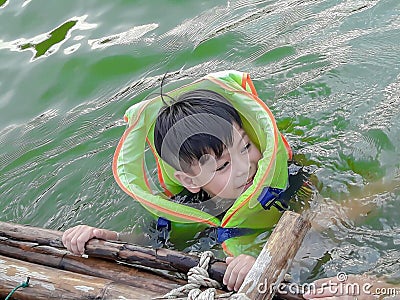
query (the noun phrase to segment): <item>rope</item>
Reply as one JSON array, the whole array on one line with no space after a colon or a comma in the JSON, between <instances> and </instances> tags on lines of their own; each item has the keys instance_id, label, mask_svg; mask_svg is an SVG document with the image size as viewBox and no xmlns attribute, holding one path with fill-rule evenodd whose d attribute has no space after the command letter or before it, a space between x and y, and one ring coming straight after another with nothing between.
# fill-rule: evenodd
<instances>
[{"instance_id":1,"label":"rope","mask_svg":"<svg viewBox=\"0 0 400 300\"><path fill-rule=\"evenodd\" d=\"M245 294L235 294L229 293L221 295L216 295L216 288L222 288L219 282L210 278L207 270L209 266L210 261L214 256L211 251L206 251L201 254L199 262L197 266L192 268L188 272L188 283L185 285L178 288L172 290L168 293L161 297L155 298L156 299L176 299L199 300L206 300L223 299L250 300ZM209 288L203 291L199 287L207 287Z\"/></svg>"},{"instance_id":2,"label":"rope","mask_svg":"<svg viewBox=\"0 0 400 300\"><path fill-rule=\"evenodd\" d=\"M27 277L27 278L26 282L24 282L19 285L12 290L5 299L6 300L10 299L10 298L14 293L16 290L22 287L25 288L29 286L29 283L30 277Z\"/></svg>"},{"instance_id":3,"label":"rope","mask_svg":"<svg viewBox=\"0 0 400 300\"><path fill-rule=\"evenodd\" d=\"M188 296L188 299L192 300L209 299L214 299L212 298L200 298L202 293L199 288L202 286L213 288L214 292L211 291L207 292L210 297L214 293L215 295L215 288L220 288L221 286L218 281L214 280L210 278L207 270L210 262L211 258L213 258L213 253L210 251L206 251L201 254L200 259L198 265L192 268L188 272L188 283L185 285L178 288L172 290L168 293L163 296L163 298L172 299L184 296Z\"/></svg>"}]
</instances>

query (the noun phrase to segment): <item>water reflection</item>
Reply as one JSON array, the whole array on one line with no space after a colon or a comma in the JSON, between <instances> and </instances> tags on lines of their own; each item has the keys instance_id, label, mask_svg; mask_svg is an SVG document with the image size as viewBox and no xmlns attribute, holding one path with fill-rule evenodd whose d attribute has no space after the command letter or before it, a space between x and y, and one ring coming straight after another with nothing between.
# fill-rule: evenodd
<instances>
[{"instance_id":1,"label":"water reflection","mask_svg":"<svg viewBox=\"0 0 400 300\"><path fill-rule=\"evenodd\" d=\"M22 51L29 49L34 53L33 60L43 55L49 56L58 49L60 45L55 46L66 39L67 35L72 28L76 25L77 21L68 21L60 26L49 33L45 35L46 39L38 43L33 43L29 42L24 44L18 45L18 48ZM40 37L36 37L31 40L41 39Z\"/></svg>"},{"instance_id":2,"label":"water reflection","mask_svg":"<svg viewBox=\"0 0 400 300\"><path fill-rule=\"evenodd\" d=\"M3 8L5 8L9 2L9 0L0 0L0 9Z\"/></svg>"},{"instance_id":3,"label":"water reflection","mask_svg":"<svg viewBox=\"0 0 400 300\"><path fill-rule=\"evenodd\" d=\"M31 61L33 61L43 56L47 57L57 52L61 46L63 44L69 39L70 39L74 30L85 30L90 29L97 26L94 24L90 24L85 22L87 15L73 18L65 22L48 33L44 33L28 39L23 38L19 39L9 42L4 42L0 40L0 49L9 49L12 51L31 51L33 54Z\"/></svg>"}]
</instances>

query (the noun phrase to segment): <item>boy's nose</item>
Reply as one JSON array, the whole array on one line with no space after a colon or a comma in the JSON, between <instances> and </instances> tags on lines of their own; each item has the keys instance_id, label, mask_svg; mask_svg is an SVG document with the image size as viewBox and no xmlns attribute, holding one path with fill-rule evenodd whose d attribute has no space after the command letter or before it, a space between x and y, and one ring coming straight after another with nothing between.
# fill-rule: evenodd
<instances>
[{"instance_id":1,"label":"boy's nose","mask_svg":"<svg viewBox=\"0 0 400 300\"><path fill-rule=\"evenodd\" d=\"M237 166L237 174L238 176L242 176L249 173L250 169L250 162L248 158L244 158L242 159L238 159Z\"/></svg>"}]
</instances>

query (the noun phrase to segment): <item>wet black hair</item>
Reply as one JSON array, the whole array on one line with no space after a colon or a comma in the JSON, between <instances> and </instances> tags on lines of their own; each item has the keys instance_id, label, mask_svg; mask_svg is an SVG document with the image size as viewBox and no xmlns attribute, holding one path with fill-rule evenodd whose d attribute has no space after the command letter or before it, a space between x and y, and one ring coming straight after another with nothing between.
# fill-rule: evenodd
<instances>
[{"instance_id":1,"label":"wet black hair","mask_svg":"<svg viewBox=\"0 0 400 300\"><path fill-rule=\"evenodd\" d=\"M172 103L166 104L161 108L156 120L154 132L154 142L156 150L162 159L177 170L188 172L192 163L196 160L201 162L201 157L206 154L213 154L218 158L221 156L225 148L232 145L233 141L233 124L235 123L241 128L242 122L238 113L234 107L221 95L214 91L202 89L182 93L177 99L170 99Z\"/></svg>"}]
</instances>

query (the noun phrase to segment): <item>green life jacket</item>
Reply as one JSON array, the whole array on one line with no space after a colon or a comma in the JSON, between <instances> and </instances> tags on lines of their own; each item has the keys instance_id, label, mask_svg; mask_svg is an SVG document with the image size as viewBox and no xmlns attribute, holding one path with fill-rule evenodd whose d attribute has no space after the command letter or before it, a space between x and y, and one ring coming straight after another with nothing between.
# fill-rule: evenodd
<instances>
[{"instance_id":1,"label":"green life jacket","mask_svg":"<svg viewBox=\"0 0 400 300\"><path fill-rule=\"evenodd\" d=\"M113 161L113 171L116 181L124 191L138 201L150 212L157 217L170 221L172 231L178 234L181 239L194 237L189 228L196 232L208 227L216 227L218 234L218 239L227 254L236 256L241 253L241 243L249 239L248 233L260 230L264 231L273 227L281 217L281 212L272 204L286 188L288 183L288 175L287 162L292 154L290 147L284 137L280 134L273 116L266 104L260 99L248 74L236 71L224 71L208 75L192 83L181 87L168 93L170 97L177 99L180 94L197 89L206 89L214 91L225 97L239 113L244 129L252 141L261 150L262 158L258 163L258 169L252 184L234 203L226 212L222 220L208 213L187 205L173 202L170 198L183 190L182 186L173 175L175 170L161 159L155 151L154 142L154 126L159 110L164 104L160 96L137 103L130 107L125 114L125 119L129 125L118 144ZM157 169L156 184L154 178L148 175L147 163L149 155L153 157ZM160 186L162 191L158 192L156 186Z\"/></svg>"}]
</instances>

